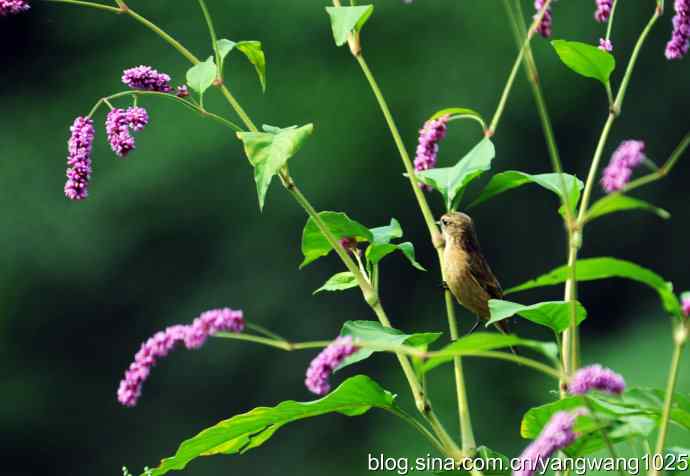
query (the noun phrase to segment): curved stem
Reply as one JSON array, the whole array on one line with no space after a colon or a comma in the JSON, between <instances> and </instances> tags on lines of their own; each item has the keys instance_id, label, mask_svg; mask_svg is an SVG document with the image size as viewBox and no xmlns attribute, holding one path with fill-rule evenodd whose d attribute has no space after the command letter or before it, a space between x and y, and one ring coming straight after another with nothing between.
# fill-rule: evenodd
<instances>
[{"instance_id":1,"label":"curved stem","mask_svg":"<svg viewBox=\"0 0 690 476\"><path fill-rule=\"evenodd\" d=\"M220 116L210 112L202 108L194 103L170 93L165 93L153 91L127 90L99 99L89 113L88 117L92 117L102 104L109 104L108 101L114 99L127 96L155 96L164 98L181 104L205 117L210 118L231 129L236 132L244 130L240 126Z\"/></svg>"},{"instance_id":2,"label":"curved stem","mask_svg":"<svg viewBox=\"0 0 690 476\"><path fill-rule=\"evenodd\" d=\"M508 361L529 367L556 379L557 380L561 380L565 378L564 374L547 365L532 359L506 352L492 351L478 351L476 352L462 352L462 357L474 357L487 358ZM428 355L433 356L433 351Z\"/></svg>"},{"instance_id":3,"label":"curved stem","mask_svg":"<svg viewBox=\"0 0 690 476\"><path fill-rule=\"evenodd\" d=\"M202 11L209 33L215 57L215 61L217 68L217 75L219 79L222 79L222 61L219 48L217 42L217 37L212 19L206 4L205 0L198 0L199 5Z\"/></svg>"},{"instance_id":4,"label":"curved stem","mask_svg":"<svg viewBox=\"0 0 690 476\"><path fill-rule=\"evenodd\" d=\"M495 134L498 123L504 111L507 101L520 65L523 61L524 56L528 48L531 39L549 7L552 0L546 0L538 14L534 19L526 35L512 68L493 117L489 127L489 135Z\"/></svg>"},{"instance_id":5,"label":"curved stem","mask_svg":"<svg viewBox=\"0 0 690 476\"><path fill-rule=\"evenodd\" d=\"M668 175L686 150L690 144L690 133L686 133L686 134L667 160L659 169L652 173L639 178L628 183L619 193L626 193L647 184L661 179Z\"/></svg>"},{"instance_id":6,"label":"curved stem","mask_svg":"<svg viewBox=\"0 0 690 476\"><path fill-rule=\"evenodd\" d=\"M674 394L677 381L680 360L687 338L688 329L684 328L685 324L681 324L677 330L674 339L674 348L667 385L663 410L659 426L659 431L655 450L655 454L663 454L667 435ZM654 476L659 475L659 471L655 469L650 474Z\"/></svg>"},{"instance_id":7,"label":"curved stem","mask_svg":"<svg viewBox=\"0 0 690 476\"><path fill-rule=\"evenodd\" d=\"M115 13L122 13L121 8L108 5L105 5L93 2L76 0L43 0L52 3L58 3L69 4L108 11Z\"/></svg>"},{"instance_id":8,"label":"curved stem","mask_svg":"<svg viewBox=\"0 0 690 476\"><path fill-rule=\"evenodd\" d=\"M402 419L415 429L431 442L435 449L442 454L452 457L441 442L423 425L415 418L398 408L396 409L392 409L386 408L389 412Z\"/></svg>"},{"instance_id":9,"label":"curved stem","mask_svg":"<svg viewBox=\"0 0 690 476\"><path fill-rule=\"evenodd\" d=\"M618 0L613 0L613 2L610 15L608 21L608 23L606 33L606 40L610 40L611 36L613 22L617 7L618 3Z\"/></svg>"}]
</instances>

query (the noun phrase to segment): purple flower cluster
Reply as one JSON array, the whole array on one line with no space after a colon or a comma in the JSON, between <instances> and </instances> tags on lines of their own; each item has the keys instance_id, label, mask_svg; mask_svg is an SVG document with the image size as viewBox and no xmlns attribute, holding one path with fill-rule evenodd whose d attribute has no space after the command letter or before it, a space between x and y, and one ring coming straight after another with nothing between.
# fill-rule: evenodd
<instances>
[{"instance_id":1,"label":"purple flower cluster","mask_svg":"<svg viewBox=\"0 0 690 476\"><path fill-rule=\"evenodd\" d=\"M189 90L187 85L181 85L177 87L177 94L176 92L177 97L184 98L189 96Z\"/></svg>"},{"instance_id":2,"label":"purple flower cluster","mask_svg":"<svg viewBox=\"0 0 690 476\"><path fill-rule=\"evenodd\" d=\"M613 0L595 0L596 6L596 10L594 16L595 20L601 23L607 22L610 16L612 8Z\"/></svg>"},{"instance_id":3,"label":"purple flower cluster","mask_svg":"<svg viewBox=\"0 0 690 476\"><path fill-rule=\"evenodd\" d=\"M517 469L513 472L513 476L532 476L536 471L541 470L542 466L545 462L553 453L566 447L576 440L577 436L573 429L577 417L586 413L585 409L577 409L572 412L559 412L554 414L545 426L538 438L527 447L520 456L518 464L516 465Z\"/></svg>"},{"instance_id":4,"label":"purple flower cluster","mask_svg":"<svg viewBox=\"0 0 690 476\"><path fill-rule=\"evenodd\" d=\"M149 120L148 113L144 108L138 107L129 107L128 109L114 108L108 113L105 125L108 140L113 151L120 157L125 157L132 150L136 147L135 141L129 130L140 131L148 124Z\"/></svg>"},{"instance_id":5,"label":"purple flower cluster","mask_svg":"<svg viewBox=\"0 0 690 476\"><path fill-rule=\"evenodd\" d=\"M414 164L416 172L430 169L436 167L437 158L439 147L438 143L445 138L447 131L447 126L450 116L446 115L439 118L427 121L419 132L419 137ZM423 189L430 190L430 187L424 184L419 184Z\"/></svg>"},{"instance_id":6,"label":"purple flower cluster","mask_svg":"<svg viewBox=\"0 0 690 476\"><path fill-rule=\"evenodd\" d=\"M667 44L665 52L667 59L671 60L680 59L687 53L690 46L690 0L675 0L674 7L675 11L675 15L672 20L673 24L673 31L671 40Z\"/></svg>"},{"instance_id":7,"label":"purple flower cluster","mask_svg":"<svg viewBox=\"0 0 690 476\"><path fill-rule=\"evenodd\" d=\"M610 52L614 51L613 50L613 45L611 41L607 39L603 38L600 38L599 42L599 46L598 48L603 51Z\"/></svg>"},{"instance_id":8,"label":"purple flower cluster","mask_svg":"<svg viewBox=\"0 0 690 476\"><path fill-rule=\"evenodd\" d=\"M26 11L30 9L30 6L28 2L24 0L0 0L0 17L12 15L21 13Z\"/></svg>"},{"instance_id":9,"label":"purple flower cluster","mask_svg":"<svg viewBox=\"0 0 690 476\"><path fill-rule=\"evenodd\" d=\"M644 153L645 145L643 141L632 140L628 140L621 143L612 156L610 163L605 169L601 180L601 184L604 190L609 193L620 190L627 184L631 177L633 169L639 165L644 161L645 157Z\"/></svg>"},{"instance_id":10,"label":"purple flower cluster","mask_svg":"<svg viewBox=\"0 0 690 476\"><path fill-rule=\"evenodd\" d=\"M536 31L540 33L544 37L550 37L552 33L552 16L551 7L550 5L545 11L540 23L537 27ZM545 4L545 0L534 0L534 6L536 10L536 14L534 16L535 19L539 17L540 13L543 8Z\"/></svg>"},{"instance_id":11,"label":"purple flower cluster","mask_svg":"<svg viewBox=\"0 0 690 476\"><path fill-rule=\"evenodd\" d=\"M591 390L597 390L615 394L621 394L625 389L625 382L622 376L613 371L598 364L579 369L574 375L568 385L568 393L575 395L580 395L585 394Z\"/></svg>"},{"instance_id":12,"label":"purple flower cluster","mask_svg":"<svg viewBox=\"0 0 690 476\"><path fill-rule=\"evenodd\" d=\"M690 296L684 296L682 299L682 311L686 317L690 317Z\"/></svg>"},{"instance_id":13,"label":"purple flower cluster","mask_svg":"<svg viewBox=\"0 0 690 476\"><path fill-rule=\"evenodd\" d=\"M171 77L165 73L161 73L149 66L143 65L124 70L122 78L122 83L133 89L169 93L173 90L170 84Z\"/></svg>"},{"instance_id":14,"label":"purple flower cluster","mask_svg":"<svg viewBox=\"0 0 690 476\"><path fill-rule=\"evenodd\" d=\"M343 362L345 358L355 353L358 349L354 344L351 336L343 336L336 339L317 356L311 363L307 371L305 383L308 389L312 392L318 395L324 395L330 391L329 377L338 366Z\"/></svg>"},{"instance_id":15,"label":"purple flower cluster","mask_svg":"<svg viewBox=\"0 0 690 476\"><path fill-rule=\"evenodd\" d=\"M208 337L222 331L241 332L244 328L244 320L242 311L237 311L225 308L203 312L191 325L175 325L157 333L143 343L134 360L125 373L124 379L120 383L117 393L118 400L123 406L134 407L141 395L143 385L150 374L152 368L158 360L167 356L178 343L184 343L187 349L196 349L202 346Z\"/></svg>"},{"instance_id":16,"label":"purple flower cluster","mask_svg":"<svg viewBox=\"0 0 690 476\"><path fill-rule=\"evenodd\" d=\"M92 163L91 156L94 138L95 138L95 131L92 119L80 116L76 118L72 126L70 127L71 135L68 141L68 156L67 161L68 167L66 172L67 180L64 187L64 192L67 198L71 200L82 200L88 196L88 186L92 171Z\"/></svg>"}]
</instances>

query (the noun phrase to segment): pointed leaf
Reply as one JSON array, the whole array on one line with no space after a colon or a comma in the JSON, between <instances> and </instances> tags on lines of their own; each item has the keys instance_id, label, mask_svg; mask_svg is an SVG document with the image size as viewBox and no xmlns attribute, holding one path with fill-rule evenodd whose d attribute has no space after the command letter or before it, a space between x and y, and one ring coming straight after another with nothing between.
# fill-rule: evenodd
<instances>
[{"instance_id":1,"label":"pointed leaf","mask_svg":"<svg viewBox=\"0 0 690 476\"><path fill-rule=\"evenodd\" d=\"M345 238L353 238L360 242L368 242L372 241L374 237L371 231L361 224L349 218L345 213L328 211L318 213L320 217L332 234L339 240ZM312 218L309 218L303 231L302 244L302 252L305 258L299 268L301 268L321 257L328 255L332 251L332 247L326 238L321 232Z\"/></svg>"},{"instance_id":2,"label":"pointed leaf","mask_svg":"<svg viewBox=\"0 0 690 476\"><path fill-rule=\"evenodd\" d=\"M261 445L266 441L281 427L292 422L329 413L340 413L347 416L360 416L372 408L393 409L395 396L368 377L360 375L348 379L324 398L308 402L285 401L274 407L259 407L247 413L241 414L220 422L181 444L174 456L164 459L158 467L152 470L151 476L162 476L170 471L184 469L190 461L201 456L210 456L220 454L236 454Z\"/></svg>"},{"instance_id":3,"label":"pointed leaf","mask_svg":"<svg viewBox=\"0 0 690 476\"><path fill-rule=\"evenodd\" d=\"M439 191L443 196L447 209L452 209L460 201L465 188L485 171L490 169L492 160L495 156L495 149L490 139L486 138L480 142L464 157L454 167L438 168L417 172L417 176L421 182L430 186Z\"/></svg>"},{"instance_id":4,"label":"pointed leaf","mask_svg":"<svg viewBox=\"0 0 690 476\"><path fill-rule=\"evenodd\" d=\"M352 336L355 341L359 340L370 343L392 346L407 345L419 347L429 345L438 339L443 333L426 333L406 334L399 330L392 328L383 326L379 323L375 321L348 321L343 325L340 336ZM372 355L375 351L371 349L361 349L343 361L338 370L366 359Z\"/></svg>"},{"instance_id":5,"label":"pointed leaf","mask_svg":"<svg viewBox=\"0 0 690 476\"><path fill-rule=\"evenodd\" d=\"M398 244L384 243L379 243L373 242L367 249L365 253L366 259L373 264L377 264L386 256L396 251L401 251L411 264L417 269L423 271L427 270L416 261L414 247L411 242L406 242Z\"/></svg>"},{"instance_id":6,"label":"pointed leaf","mask_svg":"<svg viewBox=\"0 0 690 476\"><path fill-rule=\"evenodd\" d=\"M488 333L476 332L455 341L438 351L438 355L430 358L423 366L423 372L427 372L440 365L452 361L454 357L458 357L475 353L517 346L521 346L529 348L539 352L552 359L557 359L558 351L556 344L523 339L513 335L507 335L495 333Z\"/></svg>"},{"instance_id":7,"label":"pointed leaf","mask_svg":"<svg viewBox=\"0 0 690 476\"><path fill-rule=\"evenodd\" d=\"M478 198L473 201L470 207L480 204L502 193L529 183L534 183L558 195L563 200L560 174L556 173L549 173L533 175L517 171L506 171L494 175L489 182ZM568 174L563 174L563 180L569 193L568 198L570 206L574 208L579 200L580 193L584 185L578 178Z\"/></svg>"},{"instance_id":8,"label":"pointed leaf","mask_svg":"<svg viewBox=\"0 0 690 476\"><path fill-rule=\"evenodd\" d=\"M349 289L359 286L355 277L350 271L338 273L332 276L323 286L316 290L313 294L316 294L323 291L340 291Z\"/></svg>"},{"instance_id":9,"label":"pointed leaf","mask_svg":"<svg viewBox=\"0 0 690 476\"><path fill-rule=\"evenodd\" d=\"M359 32L373 12L374 5L364 5L362 6L326 7L326 10L331 20L331 25L334 39L337 46L343 46L347 41L348 35L353 32Z\"/></svg>"},{"instance_id":10,"label":"pointed leaf","mask_svg":"<svg viewBox=\"0 0 690 476\"><path fill-rule=\"evenodd\" d=\"M213 57L209 57L206 61L196 64L187 71L186 75L187 85L202 96L209 87L211 87L217 76L217 69Z\"/></svg>"},{"instance_id":11,"label":"pointed leaf","mask_svg":"<svg viewBox=\"0 0 690 476\"><path fill-rule=\"evenodd\" d=\"M581 75L590 78L599 80L605 85L609 82L610 76L615 68L615 58L609 53L601 50L597 47L589 44L579 42L562 40L553 40L551 43L563 63L572 70Z\"/></svg>"},{"instance_id":12,"label":"pointed leaf","mask_svg":"<svg viewBox=\"0 0 690 476\"><path fill-rule=\"evenodd\" d=\"M529 306L525 306L517 303L502 300L492 299L489 303L491 318L485 325L488 326L517 314L533 322L550 328L559 333L568 328L570 324L571 303L566 301L543 302ZM584 307L578 301L577 305L576 321L578 326L586 317L587 313Z\"/></svg>"},{"instance_id":13,"label":"pointed leaf","mask_svg":"<svg viewBox=\"0 0 690 476\"><path fill-rule=\"evenodd\" d=\"M255 178L259 200L260 209L263 209L266 194L273 178L287 162L302 146L313 130L313 123L297 128L289 128L285 129L269 128L270 132L238 132L237 136L243 142L246 155L255 170Z\"/></svg>"},{"instance_id":14,"label":"pointed leaf","mask_svg":"<svg viewBox=\"0 0 690 476\"><path fill-rule=\"evenodd\" d=\"M680 304L674 292L672 283L666 281L660 276L649 270L631 262L607 257L578 260L576 264L576 277L578 281L588 281L615 277L633 280L647 285L654 289L658 294L665 310L675 316L681 316ZM505 294L546 286L564 283L569 277L569 267L561 266L537 278L507 290Z\"/></svg>"},{"instance_id":15,"label":"pointed leaf","mask_svg":"<svg viewBox=\"0 0 690 476\"><path fill-rule=\"evenodd\" d=\"M234 49L236 49L243 53L246 57L254 66L261 83L262 89L265 93L266 87L266 62L265 55L262 49L262 45L260 41L244 41L236 42L226 39L220 39L217 43L222 61Z\"/></svg>"},{"instance_id":16,"label":"pointed leaf","mask_svg":"<svg viewBox=\"0 0 690 476\"><path fill-rule=\"evenodd\" d=\"M630 210L637 210L648 211L655 214L663 219L669 219L671 214L667 211L657 207L645 201L624 195L615 193L606 196L594 203L587 214L587 220L588 222L605 215L611 213Z\"/></svg>"},{"instance_id":17,"label":"pointed leaf","mask_svg":"<svg viewBox=\"0 0 690 476\"><path fill-rule=\"evenodd\" d=\"M391 240L395 238L400 238L404 235L401 227L398 221L394 218L392 218L390 224L386 226L378 227L369 229L373 235L373 243L390 243Z\"/></svg>"}]
</instances>

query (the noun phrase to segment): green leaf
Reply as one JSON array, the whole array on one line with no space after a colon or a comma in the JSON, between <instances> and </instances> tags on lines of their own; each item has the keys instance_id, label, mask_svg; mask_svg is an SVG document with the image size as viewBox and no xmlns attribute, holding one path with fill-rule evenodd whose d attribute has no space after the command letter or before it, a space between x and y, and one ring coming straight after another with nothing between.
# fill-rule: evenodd
<instances>
[{"instance_id":1,"label":"green leaf","mask_svg":"<svg viewBox=\"0 0 690 476\"><path fill-rule=\"evenodd\" d=\"M188 86L201 95L202 96L209 87L211 87L217 76L217 69L213 57L209 57L206 61L199 63L188 70L186 74L186 78Z\"/></svg>"},{"instance_id":2,"label":"green leaf","mask_svg":"<svg viewBox=\"0 0 690 476\"><path fill-rule=\"evenodd\" d=\"M365 241L371 242L374 238L372 232L363 225L349 218L345 213L328 211L318 213L320 217L332 234L339 240L343 238L353 238L360 242ZM331 252L332 248L330 244L311 217L310 216L303 231L302 242L302 251L304 259L300 266L300 269L312 262L319 258L327 255Z\"/></svg>"},{"instance_id":3,"label":"green leaf","mask_svg":"<svg viewBox=\"0 0 690 476\"><path fill-rule=\"evenodd\" d=\"M657 207L645 201L630 197L625 195L615 193L606 196L594 203L588 212L586 218L588 222L605 215L611 213L630 210L637 210L648 211L655 214L663 219L669 219L671 214L667 211Z\"/></svg>"},{"instance_id":4,"label":"green leaf","mask_svg":"<svg viewBox=\"0 0 690 476\"><path fill-rule=\"evenodd\" d=\"M630 279L647 285L654 289L658 294L665 310L675 316L681 317L680 303L674 293L672 283L666 281L660 276L649 270L631 262L608 257L578 260L576 264L576 277L578 281L588 281L616 277ZM564 283L569 277L569 266L561 266L537 278L507 290L505 294L546 286Z\"/></svg>"},{"instance_id":5,"label":"green leaf","mask_svg":"<svg viewBox=\"0 0 690 476\"><path fill-rule=\"evenodd\" d=\"M341 272L334 275L321 287L312 294L316 294L323 291L340 291L349 289L359 286L355 277L351 272L347 271L348 272Z\"/></svg>"},{"instance_id":6,"label":"green leaf","mask_svg":"<svg viewBox=\"0 0 690 476\"><path fill-rule=\"evenodd\" d=\"M330 17L332 30L334 39L337 46L342 46L347 42L349 33L359 32L372 14L374 7L373 5L364 5L362 6L326 7L326 11Z\"/></svg>"},{"instance_id":7,"label":"green leaf","mask_svg":"<svg viewBox=\"0 0 690 476\"><path fill-rule=\"evenodd\" d=\"M391 240L395 238L400 238L404 235L401 227L398 221L394 218L392 218L390 224L386 226L371 228L370 230L373 236L372 243L390 243Z\"/></svg>"},{"instance_id":8,"label":"green leaf","mask_svg":"<svg viewBox=\"0 0 690 476\"><path fill-rule=\"evenodd\" d=\"M492 299L489 303L491 318L485 325L488 326L517 314L533 322L550 328L559 333L568 328L570 324L571 303L566 301L543 302L529 306L525 306L517 303L502 300ZM586 309L577 301L576 321L578 325L587 317Z\"/></svg>"},{"instance_id":9,"label":"green leaf","mask_svg":"<svg viewBox=\"0 0 690 476\"><path fill-rule=\"evenodd\" d=\"M549 173L533 175L517 171L506 171L494 175L478 198L471 203L470 208L484 202L495 196L507 191L529 183L533 183L553 192L563 200L564 196L562 192L560 173ZM568 174L563 174L563 179L565 182L566 188L569 192L568 199L570 205L574 208L579 200L581 191L585 185L576 177Z\"/></svg>"},{"instance_id":10,"label":"green leaf","mask_svg":"<svg viewBox=\"0 0 690 476\"><path fill-rule=\"evenodd\" d=\"M151 476L161 476L172 470L180 470L185 468L189 462L201 456L210 456L220 454L237 454L262 445L281 427L292 422L329 413L338 413L348 416L360 416L372 408L393 409L395 396L368 377L360 375L348 379L324 398L308 402L285 401L274 407L258 407L249 412L232 417L204 430L192 438L182 443L174 456L162 460L161 464L151 472Z\"/></svg>"},{"instance_id":11,"label":"green leaf","mask_svg":"<svg viewBox=\"0 0 690 476\"><path fill-rule=\"evenodd\" d=\"M453 167L437 168L421 171L416 173L420 181L432 187L441 193L448 210L452 209L461 199L465 188L485 171L490 169L492 160L495 156L495 149L490 139L485 138Z\"/></svg>"},{"instance_id":12,"label":"green leaf","mask_svg":"<svg viewBox=\"0 0 690 476\"><path fill-rule=\"evenodd\" d=\"M581 75L589 78L596 79L603 83L604 85L608 84L611 74L615 68L615 58L609 53L601 50L597 47L589 44L578 42L562 40L553 40L551 43L563 63L572 70Z\"/></svg>"},{"instance_id":13,"label":"green leaf","mask_svg":"<svg viewBox=\"0 0 690 476\"><path fill-rule=\"evenodd\" d=\"M488 351L517 346L523 346L538 351L553 360L557 360L558 350L556 344L523 339L513 335L507 335L496 333L487 333L477 332L456 340L439 351L440 355L437 355L427 360L422 369L425 373L442 364L452 361L454 357L458 357L479 352Z\"/></svg>"},{"instance_id":14,"label":"green leaf","mask_svg":"<svg viewBox=\"0 0 690 476\"><path fill-rule=\"evenodd\" d=\"M301 148L308 137L313 133L313 123L304 126L281 129L269 126L264 126L265 132L238 132L237 136L243 142L246 155L255 170L255 178L259 200L260 209L263 209L266 194L273 178L294 154Z\"/></svg>"},{"instance_id":15,"label":"green leaf","mask_svg":"<svg viewBox=\"0 0 690 476\"><path fill-rule=\"evenodd\" d=\"M377 243L375 242L367 247L365 254L367 260L373 264L377 264L386 256L396 251L401 251L411 264L417 269L423 271L427 270L416 261L414 247L411 242L406 242L398 244L384 243Z\"/></svg>"},{"instance_id":16,"label":"green leaf","mask_svg":"<svg viewBox=\"0 0 690 476\"><path fill-rule=\"evenodd\" d=\"M375 321L370 321L360 320L358 321L348 321L343 325L340 336L352 336L355 341L359 340L370 343L382 345L393 346L408 345L418 347L426 346L436 341L443 333L426 333L406 334L399 330L392 328L383 326L379 323ZM338 370L366 359L372 355L375 351L371 349L361 349L345 359L338 369Z\"/></svg>"},{"instance_id":17,"label":"green leaf","mask_svg":"<svg viewBox=\"0 0 690 476\"><path fill-rule=\"evenodd\" d=\"M266 61L261 42L257 41L244 41L236 42L226 39L221 39L217 42L222 62L232 50L236 49L243 53L250 62L254 66L261 83L262 89L265 93L266 87Z\"/></svg>"}]
</instances>

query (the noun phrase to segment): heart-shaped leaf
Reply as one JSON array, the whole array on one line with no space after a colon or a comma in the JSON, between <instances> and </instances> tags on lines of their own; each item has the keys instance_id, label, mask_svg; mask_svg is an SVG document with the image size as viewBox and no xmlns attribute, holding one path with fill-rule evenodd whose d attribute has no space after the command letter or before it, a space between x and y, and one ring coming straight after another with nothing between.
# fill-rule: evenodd
<instances>
[{"instance_id":1,"label":"heart-shaped leaf","mask_svg":"<svg viewBox=\"0 0 690 476\"><path fill-rule=\"evenodd\" d=\"M286 424L300 420L330 413L339 413L350 417L362 415L372 408L379 408L388 410L395 409L395 395L387 391L369 377L358 375L348 379L324 398L308 402L285 401L273 407L257 407L249 412L232 417L204 430L192 438L182 443L174 456L164 459L159 466L151 471L150 476L161 476L173 470L182 470L193 460L202 456L211 456L221 454L239 454L260 446L273 436L275 432Z\"/></svg>"},{"instance_id":2,"label":"heart-shaped leaf","mask_svg":"<svg viewBox=\"0 0 690 476\"><path fill-rule=\"evenodd\" d=\"M579 42L562 40L553 40L551 43L562 62L569 68L582 76L598 80L605 85L609 83L610 76L615 68L615 58L609 53L601 50L597 47L589 44Z\"/></svg>"},{"instance_id":3,"label":"heart-shaped leaf","mask_svg":"<svg viewBox=\"0 0 690 476\"><path fill-rule=\"evenodd\" d=\"M196 64L187 71L186 76L187 84L203 98L205 92L213 83L217 76L217 69L213 57L209 57L206 61Z\"/></svg>"},{"instance_id":4,"label":"heart-shaped leaf","mask_svg":"<svg viewBox=\"0 0 690 476\"><path fill-rule=\"evenodd\" d=\"M316 290L313 294L316 294L323 291L340 291L350 289L358 286L357 280L351 272L347 271L333 275L323 286Z\"/></svg>"},{"instance_id":5,"label":"heart-shaped leaf","mask_svg":"<svg viewBox=\"0 0 690 476\"><path fill-rule=\"evenodd\" d=\"M577 281L588 281L615 277L633 280L647 285L654 289L658 294L665 310L677 317L681 317L681 310L679 301L673 290L673 285L655 273L634 263L609 257L578 260L575 268ZM570 268L566 266L561 266L537 278L510 289L504 293L508 294L535 288L563 283L570 277Z\"/></svg>"},{"instance_id":6,"label":"heart-shaped leaf","mask_svg":"<svg viewBox=\"0 0 690 476\"><path fill-rule=\"evenodd\" d=\"M302 146L313 130L313 125L309 124L298 128L296 127L282 129L264 125L265 132L238 132L237 136L243 142L246 155L255 170L255 178L259 200L260 209L263 209L266 194L273 178L287 162Z\"/></svg>"},{"instance_id":7,"label":"heart-shaped leaf","mask_svg":"<svg viewBox=\"0 0 690 476\"><path fill-rule=\"evenodd\" d=\"M374 237L371 231L361 224L349 218L345 213L328 211L318 213L321 219L336 239L350 238L362 242L371 242ZM327 255L331 252L332 248L328 241L312 218L310 217L307 222L303 231L302 242L301 246L304 259L300 266L302 268L312 262L319 258Z\"/></svg>"},{"instance_id":8,"label":"heart-shaped leaf","mask_svg":"<svg viewBox=\"0 0 690 476\"><path fill-rule=\"evenodd\" d=\"M394 218L392 218L390 224L386 226L371 228L370 230L373 235L372 243L390 243L391 240L395 238L400 238L403 236L403 232L399 222Z\"/></svg>"},{"instance_id":9,"label":"heart-shaped leaf","mask_svg":"<svg viewBox=\"0 0 690 476\"><path fill-rule=\"evenodd\" d=\"M553 192L563 200L564 196L560 174L556 173L549 173L533 175L517 171L506 171L494 175L478 198L471 203L470 207L480 204L502 193L529 183L533 183ZM579 200L581 190L583 189L584 185L577 177L567 174L563 174L563 178L568 194L568 202L573 209Z\"/></svg>"},{"instance_id":10,"label":"heart-shaped leaf","mask_svg":"<svg viewBox=\"0 0 690 476\"><path fill-rule=\"evenodd\" d=\"M352 6L326 7L326 11L330 17L332 30L334 39L337 46L342 46L347 42L349 33L359 32L372 14L374 9L374 5L363 5L361 6Z\"/></svg>"},{"instance_id":11,"label":"heart-shaped leaf","mask_svg":"<svg viewBox=\"0 0 690 476\"><path fill-rule=\"evenodd\" d=\"M360 340L368 343L391 346L408 345L418 347L424 347L436 341L442 334L441 332L406 334L394 328L386 327L375 321L370 321L361 320L357 321L348 321L342 326L340 336L351 336L355 341ZM338 370L368 358L375 352L375 350L363 348L346 358L338 368Z\"/></svg>"},{"instance_id":12,"label":"heart-shaped leaf","mask_svg":"<svg viewBox=\"0 0 690 476\"><path fill-rule=\"evenodd\" d=\"M411 242L406 242L398 244L384 243L378 243L374 242L368 247L365 253L366 259L373 264L377 264L386 256L396 251L401 251L408 260L412 266L421 271L427 271L424 267L416 261L414 246Z\"/></svg>"},{"instance_id":13,"label":"heart-shaped leaf","mask_svg":"<svg viewBox=\"0 0 690 476\"><path fill-rule=\"evenodd\" d=\"M480 142L464 157L454 167L436 168L415 173L421 182L432 187L440 192L443 197L447 210L453 209L461 199L465 189L468 185L485 171L490 169L492 160L495 156L495 149L490 139L486 138Z\"/></svg>"},{"instance_id":14,"label":"heart-shaped leaf","mask_svg":"<svg viewBox=\"0 0 690 476\"><path fill-rule=\"evenodd\" d=\"M647 202L639 199L627 196L622 194L615 193L606 196L594 203L588 212L586 218L588 222L605 215L611 213L630 210L639 210L651 212L663 219L670 219L670 213Z\"/></svg>"},{"instance_id":15,"label":"heart-shaped leaf","mask_svg":"<svg viewBox=\"0 0 690 476\"><path fill-rule=\"evenodd\" d=\"M222 62L234 48L243 53L246 57L254 66L261 83L262 89L265 93L266 87L266 61L261 42L257 41L244 41L236 42L226 39L220 39L217 43Z\"/></svg>"},{"instance_id":16,"label":"heart-shaped leaf","mask_svg":"<svg viewBox=\"0 0 690 476\"><path fill-rule=\"evenodd\" d=\"M543 302L529 306L525 306L517 303L502 300L492 299L489 303L491 318L486 324L487 326L511 317L516 314L537 324L545 326L550 328L556 332L560 333L569 327L571 316L571 303L566 301ZM578 301L576 304L576 321L578 325L586 318L587 314L586 310Z\"/></svg>"}]
</instances>

